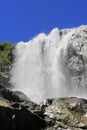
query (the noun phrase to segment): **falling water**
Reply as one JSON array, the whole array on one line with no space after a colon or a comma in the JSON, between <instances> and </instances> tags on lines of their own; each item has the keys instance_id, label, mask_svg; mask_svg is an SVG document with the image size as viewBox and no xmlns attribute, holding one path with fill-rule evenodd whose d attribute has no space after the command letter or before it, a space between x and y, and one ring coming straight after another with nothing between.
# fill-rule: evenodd
<instances>
[{"instance_id":1,"label":"falling water","mask_svg":"<svg viewBox=\"0 0 87 130\"><path fill-rule=\"evenodd\" d=\"M12 75L11 80L12 85L14 86L14 90L18 90L23 92L27 95L29 99L37 103L39 103L45 99L50 98L65 96L79 96L78 91L78 84L77 87L74 92L73 89L74 85L72 81L72 76L69 71L69 70L66 66L68 58L68 51L69 41L70 39L76 31L76 28L73 29L59 30L56 28L52 30L50 34L47 35L43 33L40 34L28 42L19 42L16 46L14 53L15 53L15 59L12 70L11 75Z\"/></svg>"}]
</instances>

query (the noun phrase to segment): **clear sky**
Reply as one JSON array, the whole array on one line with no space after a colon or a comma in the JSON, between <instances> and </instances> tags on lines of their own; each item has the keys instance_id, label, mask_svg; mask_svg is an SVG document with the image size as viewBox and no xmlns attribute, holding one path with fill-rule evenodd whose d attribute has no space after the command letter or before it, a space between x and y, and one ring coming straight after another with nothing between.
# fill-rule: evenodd
<instances>
[{"instance_id":1,"label":"clear sky","mask_svg":"<svg viewBox=\"0 0 87 130\"><path fill-rule=\"evenodd\" d=\"M53 28L58 27L59 29L66 28L75 27L79 26L83 24L87 24L87 0L0 0L0 41L10 41L14 43L18 42L19 41L27 41L31 39L39 33L42 32L49 33Z\"/></svg>"}]
</instances>

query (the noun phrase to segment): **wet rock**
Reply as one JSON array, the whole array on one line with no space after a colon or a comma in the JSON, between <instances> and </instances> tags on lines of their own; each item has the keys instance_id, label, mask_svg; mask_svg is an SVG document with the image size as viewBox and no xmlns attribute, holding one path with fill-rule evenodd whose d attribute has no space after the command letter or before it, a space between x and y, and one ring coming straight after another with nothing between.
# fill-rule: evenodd
<instances>
[{"instance_id":1,"label":"wet rock","mask_svg":"<svg viewBox=\"0 0 87 130\"><path fill-rule=\"evenodd\" d=\"M82 27L77 28L75 32L72 35L68 42L67 52L66 67L68 70L71 76L71 78L72 84L74 82L73 86L74 85L75 86L79 86L79 89L82 88L84 89L87 88L87 26L80 26Z\"/></svg>"}]
</instances>

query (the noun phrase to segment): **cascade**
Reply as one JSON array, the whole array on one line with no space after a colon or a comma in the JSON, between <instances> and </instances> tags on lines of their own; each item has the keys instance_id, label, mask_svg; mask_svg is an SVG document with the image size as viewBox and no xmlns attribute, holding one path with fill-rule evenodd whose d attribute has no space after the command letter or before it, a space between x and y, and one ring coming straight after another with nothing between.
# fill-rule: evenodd
<instances>
[{"instance_id":1,"label":"cascade","mask_svg":"<svg viewBox=\"0 0 87 130\"><path fill-rule=\"evenodd\" d=\"M45 99L50 98L60 97L71 96L86 97L87 87L87 82L86 84L87 76L87 30L87 26L79 26L81 27L70 29L66 29L60 30L56 28L52 30L50 34L47 35L43 33L40 34L31 40L27 42L20 42L16 45L14 53L15 57L11 73L11 77L10 81L13 86L13 90L16 91L16 90L24 92L28 97L29 99L30 100L34 102L39 103Z\"/></svg>"}]
</instances>

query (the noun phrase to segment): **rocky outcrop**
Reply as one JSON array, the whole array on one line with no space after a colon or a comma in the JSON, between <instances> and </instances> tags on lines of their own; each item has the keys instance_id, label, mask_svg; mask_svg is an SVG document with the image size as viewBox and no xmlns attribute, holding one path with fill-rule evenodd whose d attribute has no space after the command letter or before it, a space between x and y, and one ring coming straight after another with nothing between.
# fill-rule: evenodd
<instances>
[{"instance_id":1,"label":"rocky outcrop","mask_svg":"<svg viewBox=\"0 0 87 130\"><path fill-rule=\"evenodd\" d=\"M30 130L28 129L33 130L86 130L87 128L87 100L73 97L71 98L66 98L52 99L48 99L39 105L37 105L34 103L27 101L29 102L23 102L25 101L19 102L14 102L3 99L0 99L0 129L3 130L8 130L6 129L13 130Z\"/></svg>"},{"instance_id":2,"label":"rocky outcrop","mask_svg":"<svg viewBox=\"0 0 87 130\"><path fill-rule=\"evenodd\" d=\"M87 129L87 100L73 97L71 98L67 98L53 99L49 99L45 101L42 105L42 107L44 112L45 118L46 123L47 121L48 127L47 125L47 130L83 130Z\"/></svg>"}]
</instances>

